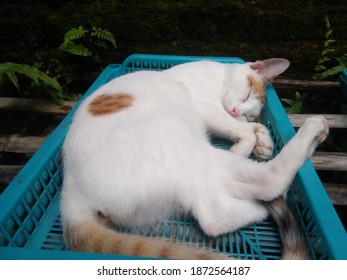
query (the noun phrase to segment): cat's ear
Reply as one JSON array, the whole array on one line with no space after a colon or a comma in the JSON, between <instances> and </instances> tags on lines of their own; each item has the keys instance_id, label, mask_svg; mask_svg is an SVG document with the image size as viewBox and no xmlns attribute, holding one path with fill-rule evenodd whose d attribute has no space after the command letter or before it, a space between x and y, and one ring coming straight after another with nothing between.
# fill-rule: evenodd
<instances>
[{"instance_id":1,"label":"cat's ear","mask_svg":"<svg viewBox=\"0 0 347 280\"><path fill-rule=\"evenodd\" d=\"M272 58L255 62L250 64L251 69L255 70L256 71L268 82L269 82L274 78L282 73L289 67L290 63L288 60L281 58Z\"/></svg>"}]
</instances>

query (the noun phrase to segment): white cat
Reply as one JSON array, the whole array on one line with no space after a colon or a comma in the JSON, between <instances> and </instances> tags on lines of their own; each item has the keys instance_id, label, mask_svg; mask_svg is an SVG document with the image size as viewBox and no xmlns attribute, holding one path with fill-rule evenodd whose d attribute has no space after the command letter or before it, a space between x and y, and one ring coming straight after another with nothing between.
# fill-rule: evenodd
<instances>
[{"instance_id":1,"label":"white cat","mask_svg":"<svg viewBox=\"0 0 347 280\"><path fill-rule=\"evenodd\" d=\"M315 148L328 134L327 122L322 116L308 119L292 140L286 145L278 156L267 162L255 162L246 158L253 152L257 157L268 159L272 157L273 144L267 128L258 123L242 122L236 118L243 118L249 121L257 120L264 102L266 83L288 67L288 61L283 59L270 59L253 63L239 64L225 64L207 61L186 63L161 72L142 71L121 76L104 85L86 99L77 110L63 146L64 182L61 199L61 212L65 239L71 250L184 259L209 259L225 257L162 241L118 232L112 229L110 224L133 229L149 226L174 216L188 213L194 216L205 233L211 236L217 236L265 219L270 211L275 219L283 219L287 214L281 195L285 193L298 169ZM209 142L207 130L236 142L229 151L214 148ZM302 258L295 244L295 237L291 236L292 241L283 258Z\"/></svg>"}]
</instances>

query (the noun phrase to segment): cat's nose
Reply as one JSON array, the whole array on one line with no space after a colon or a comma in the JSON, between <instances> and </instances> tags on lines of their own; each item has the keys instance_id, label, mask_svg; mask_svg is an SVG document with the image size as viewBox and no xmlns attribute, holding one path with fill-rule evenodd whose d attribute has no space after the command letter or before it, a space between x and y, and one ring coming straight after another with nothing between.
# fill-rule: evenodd
<instances>
[{"instance_id":1,"label":"cat's nose","mask_svg":"<svg viewBox=\"0 0 347 280\"><path fill-rule=\"evenodd\" d=\"M240 114L240 109L239 109L236 107L235 107L230 111L230 115L234 117L238 117Z\"/></svg>"}]
</instances>

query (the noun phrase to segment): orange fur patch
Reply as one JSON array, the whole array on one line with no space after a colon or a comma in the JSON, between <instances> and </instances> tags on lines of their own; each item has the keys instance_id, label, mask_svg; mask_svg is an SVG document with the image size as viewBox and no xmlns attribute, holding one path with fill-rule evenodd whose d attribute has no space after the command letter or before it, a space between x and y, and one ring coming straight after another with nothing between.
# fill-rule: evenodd
<instances>
[{"instance_id":1,"label":"orange fur patch","mask_svg":"<svg viewBox=\"0 0 347 280\"><path fill-rule=\"evenodd\" d=\"M247 76L250 86L252 87L253 91L257 93L259 99L263 104L265 101L266 85L262 82L255 79L254 76L250 75Z\"/></svg>"},{"instance_id":2,"label":"orange fur patch","mask_svg":"<svg viewBox=\"0 0 347 280\"><path fill-rule=\"evenodd\" d=\"M171 250L170 246L162 246L159 250L158 254L159 258L170 258L170 257L171 253L170 255Z\"/></svg>"},{"instance_id":3,"label":"orange fur patch","mask_svg":"<svg viewBox=\"0 0 347 280\"><path fill-rule=\"evenodd\" d=\"M133 105L134 97L131 96L123 93L119 93L114 95L104 94L96 97L89 105L89 111L92 115L96 116L100 116L107 115L112 113L116 113L125 109Z\"/></svg>"}]
</instances>

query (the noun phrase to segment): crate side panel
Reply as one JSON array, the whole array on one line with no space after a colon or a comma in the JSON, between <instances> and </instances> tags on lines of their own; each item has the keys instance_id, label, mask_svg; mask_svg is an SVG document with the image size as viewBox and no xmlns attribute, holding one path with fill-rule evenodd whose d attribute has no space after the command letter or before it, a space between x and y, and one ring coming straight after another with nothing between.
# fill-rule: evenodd
<instances>
[{"instance_id":1,"label":"crate side panel","mask_svg":"<svg viewBox=\"0 0 347 280\"><path fill-rule=\"evenodd\" d=\"M53 251L66 250L62 240L61 222L59 216L56 197L58 196L62 181L59 151L53 157L46 160L37 173L38 177L32 177L29 185L23 176L18 178L17 182L21 181L27 184L20 193L18 200L6 215L6 222L2 222L4 215L0 215L0 246L28 246ZM279 259L281 254L281 244L277 231L272 224L268 221L247 227L241 230L215 238L210 238L204 234L193 219L182 219L177 221L167 221L143 234L147 236L154 236L192 243L198 247L203 246L215 251L226 253L237 258L252 259ZM163 70L183 62L205 59L215 60L225 63L244 63L239 58L212 58L142 55L134 55L125 60L121 67L111 66L103 72L97 80L86 93L82 100L110 79L128 72L140 70ZM275 142L275 150L277 154L295 133L271 84L267 89L267 100L263 115L263 122L270 130ZM324 241L321 237L321 224L317 224L309 203L300 203L298 197L303 197L303 201L306 202L305 183L299 181L290 196L296 209L301 224L305 231L306 237L311 247L319 248L319 257L315 249L311 249L312 254L315 258L324 259L331 256L326 253ZM65 126L57 129L56 138L53 146L57 149L61 145L72 117L72 112L65 121ZM231 143L216 139L211 142L221 148L227 148ZM35 231L44 226L40 231L46 233L42 235L35 235ZM49 212L51 216L46 219L44 215Z\"/></svg>"}]
</instances>

